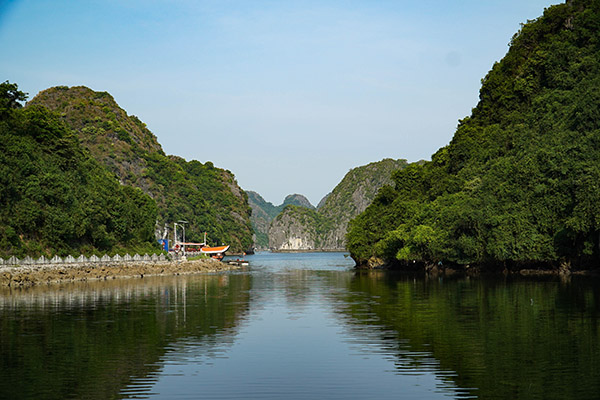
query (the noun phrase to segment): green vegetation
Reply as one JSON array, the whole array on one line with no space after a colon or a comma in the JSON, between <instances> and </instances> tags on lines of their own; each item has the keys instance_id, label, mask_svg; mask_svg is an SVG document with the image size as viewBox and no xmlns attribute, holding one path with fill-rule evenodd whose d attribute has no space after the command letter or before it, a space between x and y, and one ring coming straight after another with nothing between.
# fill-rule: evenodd
<instances>
[{"instance_id":1,"label":"green vegetation","mask_svg":"<svg viewBox=\"0 0 600 400\"><path fill-rule=\"evenodd\" d=\"M349 250L358 264L364 264L373 256L393 265L403 265L412 261L461 265L472 264L513 268L532 263L554 267L559 264L583 267L598 267L600 259L600 59L600 1L573 0L547 9L539 19L526 23L512 39L508 53L501 62L496 63L482 82L479 103L470 116L461 121L450 144L433 155L431 162L410 166L394 174L394 185L382 188L371 206L351 223L347 237Z\"/></svg>"},{"instance_id":2,"label":"green vegetation","mask_svg":"<svg viewBox=\"0 0 600 400\"><path fill-rule=\"evenodd\" d=\"M263 232L259 231L255 228L253 223L253 227L255 234L255 238L254 243L257 248L262 249L267 249L269 244L269 238L268 233Z\"/></svg>"},{"instance_id":3,"label":"green vegetation","mask_svg":"<svg viewBox=\"0 0 600 400\"><path fill-rule=\"evenodd\" d=\"M41 106L22 108L20 102L26 100L26 95L18 90L17 85L7 82L0 84L0 256L4 258L11 256L45 256L100 252L116 253L137 252L141 254L159 250L154 239L154 228L157 212L155 202L139 189L120 185L115 177L93 159L80 145L77 139L56 114Z\"/></svg>"},{"instance_id":4,"label":"green vegetation","mask_svg":"<svg viewBox=\"0 0 600 400\"><path fill-rule=\"evenodd\" d=\"M249 202L251 206L254 205L258 208L256 212L253 211L253 214L257 214L264 218L274 219L280 212L283 208L283 205L279 206L275 206L270 202L268 202L257 193L252 191L247 191Z\"/></svg>"},{"instance_id":5,"label":"green vegetation","mask_svg":"<svg viewBox=\"0 0 600 400\"><path fill-rule=\"evenodd\" d=\"M201 242L206 231L210 244L229 244L233 252L242 252L252 245L252 230L247 195L238 186L232 173L215 167L211 162L186 161L180 157L166 156L156 138L138 118L127 114L108 93L93 91L85 87L56 87L41 92L29 103L28 107L40 104L59 113L68 126L74 130L82 144L89 150L93 157L111 171L125 184L139 188L155 200L158 208L157 226L159 235L163 235L167 226L172 228L172 223L181 220L186 220L186 240ZM198 150L205 153L211 149L202 148Z\"/></svg>"}]
</instances>

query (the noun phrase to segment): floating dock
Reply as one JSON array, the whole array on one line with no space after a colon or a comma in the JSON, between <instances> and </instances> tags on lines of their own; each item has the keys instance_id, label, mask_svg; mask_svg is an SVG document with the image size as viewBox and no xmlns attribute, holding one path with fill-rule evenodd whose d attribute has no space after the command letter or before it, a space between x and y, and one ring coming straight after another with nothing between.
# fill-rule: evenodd
<instances>
[{"instance_id":1,"label":"floating dock","mask_svg":"<svg viewBox=\"0 0 600 400\"><path fill-rule=\"evenodd\" d=\"M230 265L243 266L248 266L249 264L249 262L245 260L227 260L226 263Z\"/></svg>"}]
</instances>

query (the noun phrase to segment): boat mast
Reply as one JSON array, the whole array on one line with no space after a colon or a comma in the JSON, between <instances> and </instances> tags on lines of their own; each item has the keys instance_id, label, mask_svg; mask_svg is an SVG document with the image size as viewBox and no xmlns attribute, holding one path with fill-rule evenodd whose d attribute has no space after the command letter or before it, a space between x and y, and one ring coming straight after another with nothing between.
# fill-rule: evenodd
<instances>
[{"instance_id":1,"label":"boat mast","mask_svg":"<svg viewBox=\"0 0 600 400\"><path fill-rule=\"evenodd\" d=\"M173 248L175 249L177 246L177 224L178 223L174 222L174 235Z\"/></svg>"}]
</instances>

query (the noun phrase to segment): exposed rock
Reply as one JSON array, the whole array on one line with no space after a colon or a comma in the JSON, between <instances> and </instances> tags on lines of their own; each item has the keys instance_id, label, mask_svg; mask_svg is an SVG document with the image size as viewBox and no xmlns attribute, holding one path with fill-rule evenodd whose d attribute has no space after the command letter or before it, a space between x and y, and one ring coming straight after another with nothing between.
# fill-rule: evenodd
<instances>
[{"instance_id":1,"label":"exposed rock","mask_svg":"<svg viewBox=\"0 0 600 400\"><path fill-rule=\"evenodd\" d=\"M368 267L371 269L381 268L384 264L384 262L382 259L374 257L371 257L368 261Z\"/></svg>"},{"instance_id":2,"label":"exposed rock","mask_svg":"<svg viewBox=\"0 0 600 400\"><path fill-rule=\"evenodd\" d=\"M316 213L312 210L306 209L296 206L288 206L281 214L272 221L269 231L269 242L272 249L283 251L301 251L312 250L317 247L316 238L317 240L316 224L314 220Z\"/></svg>"}]
</instances>

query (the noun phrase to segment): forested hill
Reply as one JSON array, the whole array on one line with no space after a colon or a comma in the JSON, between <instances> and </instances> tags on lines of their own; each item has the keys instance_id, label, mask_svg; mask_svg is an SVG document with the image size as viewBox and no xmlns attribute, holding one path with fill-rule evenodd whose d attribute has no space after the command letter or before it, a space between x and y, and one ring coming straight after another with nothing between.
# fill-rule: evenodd
<instances>
[{"instance_id":1,"label":"forested hill","mask_svg":"<svg viewBox=\"0 0 600 400\"><path fill-rule=\"evenodd\" d=\"M166 226L180 220L186 220L186 239L200 242L203 238L203 232L207 232L210 244L230 243L232 251L245 251L252 243L252 232L247 195L237 184L232 173L216 167L210 162L187 161L179 157L165 155L156 138L137 117L128 115L115 101L111 95L105 92L97 92L82 86L69 88L64 86L51 88L41 92L27 104L27 108L41 105L59 114L68 127L73 130L84 147L88 149L93 157L115 174L123 184L138 187L156 201L158 211L157 238L164 235ZM206 149L198 149L198 157L210 157Z\"/></svg>"},{"instance_id":2,"label":"forested hill","mask_svg":"<svg viewBox=\"0 0 600 400\"><path fill-rule=\"evenodd\" d=\"M478 265L485 267L518 268L527 265L598 268L600 261L600 0L572 0L545 10L543 16L524 25L512 39L508 53L492 69L482 81L480 100L470 116L461 121L450 144L436 152L429 163L411 166L394 174L395 185L382 188L370 208L350 223L347 246L358 265L384 263L395 265L427 263L461 266Z\"/></svg>"},{"instance_id":3,"label":"forested hill","mask_svg":"<svg viewBox=\"0 0 600 400\"><path fill-rule=\"evenodd\" d=\"M0 83L0 257L7 258L13 255L20 257L28 255L35 257L100 252L117 252L144 253L158 250L154 237L154 229L157 213L155 202L140 190L129 186L120 185L116 178L88 154L69 128L56 114L41 106L22 108L21 103L27 98L14 83Z\"/></svg>"}]
</instances>

